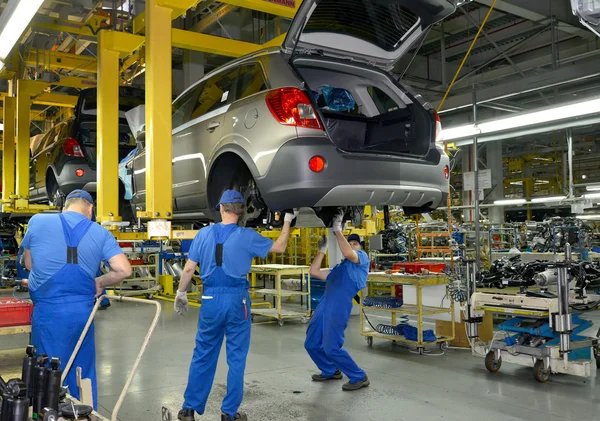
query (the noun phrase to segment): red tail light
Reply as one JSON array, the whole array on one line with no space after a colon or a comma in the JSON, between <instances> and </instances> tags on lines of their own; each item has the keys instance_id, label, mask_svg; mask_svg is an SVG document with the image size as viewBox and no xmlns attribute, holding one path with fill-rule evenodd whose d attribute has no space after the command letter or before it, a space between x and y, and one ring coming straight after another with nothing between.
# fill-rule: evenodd
<instances>
[{"instance_id":1,"label":"red tail light","mask_svg":"<svg viewBox=\"0 0 600 421\"><path fill-rule=\"evenodd\" d=\"M322 129L321 123L316 115L310 100L305 92L296 88L281 88L270 91L266 98L266 102L272 114L280 124L317 129Z\"/></svg>"},{"instance_id":2,"label":"red tail light","mask_svg":"<svg viewBox=\"0 0 600 421\"><path fill-rule=\"evenodd\" d=\"M436 123L435 126L435 142L441 142L443 141L441 120L438 113L434 110Z\"/></svg>"},{"instance_id":3,"label":"red tail light","mask_svg":"<svg viewBox=\"0 0 600 421\"><path fill-rule=\"evenodd\" d=\"M84 156L82 149L77 140L73 138L67 138L62 145L65 155L73 157L79 157L83 158Z\"/></svg>"},{"instance_id":4,"label":"red tail light","mask_svg":"<svg viewBox=\"0 0 600 421\"><path fill-rule=\"evenodd\" d=\"M444 175L445 179L449 179L450 171L449 172L449 167L446 165L444 168Z\"/></svg>"},{"instance_id":5,"label":"red tail light","mask_svg":"<svg viewBox=\"0 0 600 421\"><path fill-rule=\"evenodd\" d=\"M313 156L309 161L309 168L314 172L322 172L325 168L325 166L326 162L324 158L320 156Z\"/></svg>"}]
</instances>

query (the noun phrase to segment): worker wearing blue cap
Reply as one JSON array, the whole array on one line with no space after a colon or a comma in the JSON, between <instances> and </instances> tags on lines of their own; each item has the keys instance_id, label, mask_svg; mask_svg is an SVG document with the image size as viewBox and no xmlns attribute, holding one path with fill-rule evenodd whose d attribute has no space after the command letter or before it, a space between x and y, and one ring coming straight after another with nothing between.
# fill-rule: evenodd
<instances>
[{"instance_id":1,"label":"worker wearing blue cap","mask_svg":"<svg viewBox=\"0 0 600 421\"><path fill-rule=\"evenodd\" d=\"M201 229L193 240L179 285L174 306L177 313L182 314L188 309L187 288L199 262L203 289L202 303L195 346L182 408L177 415L180 421L194 421L194 411L202 416L213 384L218 359L223 340L226 335L227 362L229 367L227 382L227 392L221 406L221 421L246 420L247 416L238 410L243 398L245 365L250 343L251 318L247 276L254 257L265 258L269 252L283 253L287 247L291 224L297 214L286 214L279 238L275 242L250 229L238 226L238 222L245 211L245 202L241 193L235 190L225 190L217 207L223 222Z\"/></svg>"},{"instance_id":2,"label":"worker wearing blue cap","mask_svg":"<svg viewBox=\"0 0 600 421\"><path fill-rule=\"evenodd\" d=\"M332 269L321 270L321 264L327 250L327 239L324 235L319 242L319 252L311 265L310 272L312 277L326 281L325 292L310 321L305 342L305 348L321 372L312 376L313 381L339 380L343 378L342 372L350 380L342 386L343 390L350 391L357 390L370 385L369 379L366 374L356 363L344 348L344 334L352 309L352 301L359 291L366 287L369 267L369 260L367 255L362 249L360 238L357 234L352 234L346 239L342 233L342 222L343 214L339 213L335 218L333 224L333 230L344 258L342 262Z\"/></svg>"},{"instance_id":3,"label":"worker wearing blue cap","mask_svg":"<svg viewBox=\"0 0 600 421\"><path fill-rule=\"evenodd\" d=\"M32 318L32 342L38 353L60 358L62 369L66 366L94 306L95 298L101 294L105 287L119 283L131 275L131 266L113 236L103 227L92 222L94 208L92 196L84 190L75 190L67 196L62 214L37 214L30 219L23 242L25 266L31 271L29 278L29 288L34 307ZM71 395L80 398L76 380L76 367L82 367L82 377L91 379L94 405L97 409L97 388L95 362L94 328L93 323L65 380ZM111 272L96 277L101 261L109 261Z\"/></svg>"}]
</instances>

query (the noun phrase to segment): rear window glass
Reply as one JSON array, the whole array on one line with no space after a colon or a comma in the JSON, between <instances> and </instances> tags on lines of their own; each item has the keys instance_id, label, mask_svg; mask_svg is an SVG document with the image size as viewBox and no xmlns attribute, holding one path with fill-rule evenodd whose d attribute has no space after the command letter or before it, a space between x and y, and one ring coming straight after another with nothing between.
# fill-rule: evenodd
<instances>
[{"instance_id":1,"label":"rear window glass","mask_svg":"<svg viewBox=\"0 0 600 421\"><path fill-rule=\"evenodd\" d=\"M319 3L309 19L304 29L304 33L319 32L329 32L351 36L373 44L387 51L395 51L399 46L402 39L419 21L419 17L413 12L404 6L396 4L385 4L391 2L378 0L327 0Z\"/></svg>"},{"instance_id":2,"label":"rear window glass","mask_svg":"<svg viewBox=\"0 0 600 421\"><path fill-rule=\"evenodd\" d=\"M256 64L247 65L241 66L237 84L236 95L236 100L242 99L244 98L262 91L266 89L266 84L264 80L260 66Z\"/></svg>"},{"instance_id":3,"label":"rear window glass","mask_svg":"<svg viewBox=\"0 0 600 421\"><path fill-rule=\"evenodd\" d=\"M380 114L382 114L393 111L397 110L401 107L387 94L378 88L372 86L367 89L376 106Z\"/></svg>"},{"instance_id":4,"label":"rear window glass","mask_svg":"<svg viewBox=\"0 0 600 421\"><path fill-rule=\"evenodd\" d=\"M80 125L81 136L81 140L85 145L96 144L97 136L97 126L95 122L85 122ZM119 127L119 145L124 146L135 146L135 140L133 136L127 123L120 122Z\"/></svg>"},{"instance_id":5,"label":"rear window glass","mask_svg":"<svg viewBox=\"0 0 600 421\"><path fill-rule=\"evenodd\" d=\"M194 88L195 91L200 91L200 94L192 112L191 119L198 118L227 104L229 100L230 92L238 72L237 67L232 70L217 74Z\"/></svg>"}]
</instances>

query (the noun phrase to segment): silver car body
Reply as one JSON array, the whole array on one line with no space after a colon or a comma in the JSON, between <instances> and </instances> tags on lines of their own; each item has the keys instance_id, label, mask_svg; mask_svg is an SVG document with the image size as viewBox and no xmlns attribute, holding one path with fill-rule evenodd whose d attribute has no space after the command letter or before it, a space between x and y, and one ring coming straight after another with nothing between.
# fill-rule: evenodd
<instances>
[{"instance_id":1,"label":"silver car body","mask_svg":"<svg viewBox=\"0 0 600 421\"><path fill-rule=\"evenodd\" d=\"M260 51L229 63L208 74L173 101L173 207L175 217L216 217L214 209L222 190L232 187L245 188L247 197L272 211L309 207L318 211L328 207L374 205L398 205L408 209L429 210L445 204L448 188L448 159L441 145L435 141L436 129L435 113L425 101L389 72L394 65L420 38L429 27L455 10L454 4L449 0L395 1L403 14L412 13L411 26L390 52L355 37L330 32L306 31L306 22L310 22L316 8L336 8L341 0L304 0L281 48ZM323 128L314 128L280 124L267 103L269 93L281 88L296 88L306 93ZM352 95L360 112L343 116L323 111L313 96L318 87L329 84L348 90ZM404 151L391 141L375 147L349 147L344 144L344 130L352 132L353 124L375 137L370 129L406 133L390 136L404 139ZM145 201L145 149L141 148L128 165L133 176L133 205L143 210ZM317 155L327 162L323 171L314 173L309 167L309 160ZM378 2L374 0L343 0L345 7L370 7ZM376 119L389 114L398 119L389 125ZM414 11L408 10L418 3Z\"/></svg>"}]
</instances>

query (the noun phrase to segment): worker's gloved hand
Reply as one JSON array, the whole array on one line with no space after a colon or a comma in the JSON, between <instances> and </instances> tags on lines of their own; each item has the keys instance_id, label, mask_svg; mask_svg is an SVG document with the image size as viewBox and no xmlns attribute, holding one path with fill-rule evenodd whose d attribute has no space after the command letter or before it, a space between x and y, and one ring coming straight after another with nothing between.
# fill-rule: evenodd
<instances>
[{"instance_id":1,"label":"worker's gloved hand","mask_svg":"<svg viewBox=\"0 0 600 421\"><path fill-rule=\"evenodd\" d=\"M95 296L96 298L102 295L104 291L104 287L105 288L102 282L102 276L95 278L96 288L96 292Z\"/></svg>"},{"instance_id":2,"label":"worker's gloved hand","mask_svg":"<svg viewBox=\"0 0 600 421\"><path fill-rule=\"evenodd\" d=\"M188 310L188 302L187 293L186 291L180 292L182 291L177 290L174 306L175 311L179 314L182 315Z\"/></svg>"},{"instance_id":3,"label":"worker's gloved hand","mask_svg":"<svg viewBox=\"0 0 600 421\"><path fill-rule=\"evenodd\" d=\"M332 227L334 232L342 232L342 225L344 213L340 211L336 215L333 220L333 225Z\"/></svg>"},{"instance_id":4,"label":"worker's gloved hand","mask_svg":"<svg viewBox=\"0 0 600 421\"><path fill-rule=\"evenodd\" d=\"M288 222L290 223L298 216L299 212L298 210L293 210L295 211L291 214L289 213L285 213L284 220L284 222Z\"/></svg>"},{"instance_id":5,"label":"worker's gloved hand","mask_svg":"<svg viewBox=\"0 0 600 421\"><path fill-rule=\"evenodd\" d=\"M319 251L324 254L328 253L327 252L327 249L328 241L326 236L324 235L319 239L318 243Z\"/></svg>"}]
</instances>

